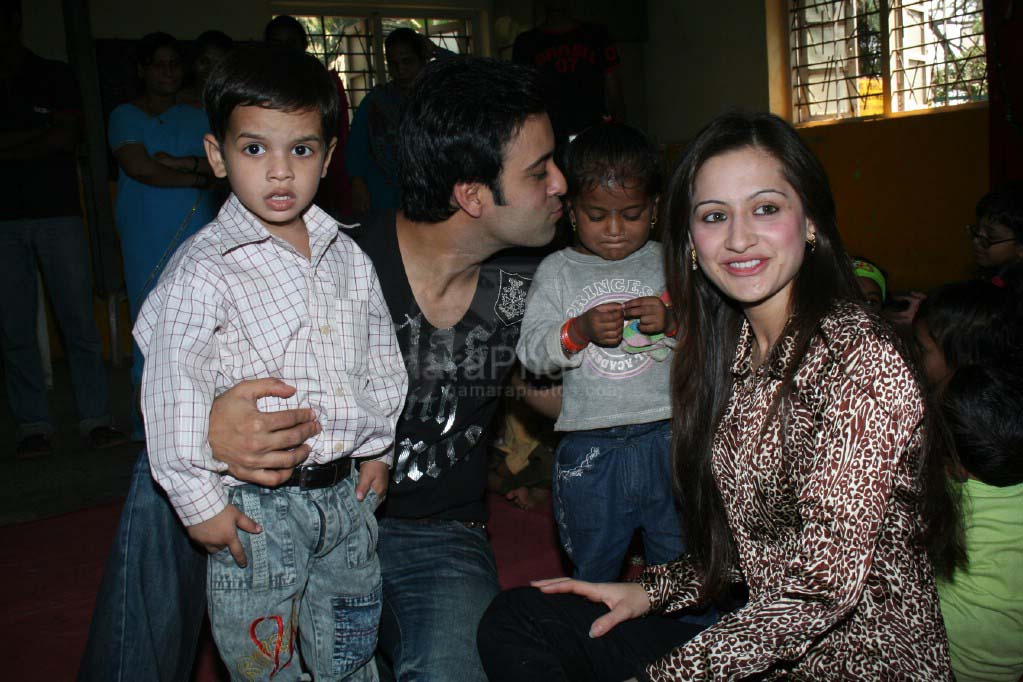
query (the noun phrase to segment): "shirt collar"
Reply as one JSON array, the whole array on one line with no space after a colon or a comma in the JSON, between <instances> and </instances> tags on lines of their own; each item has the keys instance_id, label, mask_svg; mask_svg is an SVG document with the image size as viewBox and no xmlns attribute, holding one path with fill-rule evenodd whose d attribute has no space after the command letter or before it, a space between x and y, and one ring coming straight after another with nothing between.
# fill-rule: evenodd
<instances>
[{"instance_id":1,"label":"shirt collar","mask_svg":"<svg viewBox=\"0 0 1023 682\"><path fill-rule=\"evenodd\" d=\"M220 224L221 250L222 255L242 246L267 240L273 237L253 213L246 208L236 196L232 193L218 214L218 220ZM303 215L309 236L311 257L312 262L317 262L329 245L336 239L340 225L328 214L312 203Z\"/></svg>"},{"instance_id":2,"label":"shirt collar","mask_svg":"<svg viewBox=\"0 0 1023 682\"><path fill-rule=\"evenodd\" d=\"M788 371L794 359L796 340L791 326L791 317L784 330L781 338L774 344L767 362L762 368L768 375L775 379L783 379ZM748 319L743 321L731 369L732 374L737 378L744 378L752 373L752 351L753 335Z\"/></svg>"}]
</instances>

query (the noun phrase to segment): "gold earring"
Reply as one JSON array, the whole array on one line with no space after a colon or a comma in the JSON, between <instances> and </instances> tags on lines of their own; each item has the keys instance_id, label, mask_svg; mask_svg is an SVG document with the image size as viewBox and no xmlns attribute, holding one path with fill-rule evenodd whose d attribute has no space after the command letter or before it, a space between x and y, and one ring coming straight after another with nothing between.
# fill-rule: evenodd
<instances>
[{"instance_id":1,"label":"gold earring","mask_svg":"<svg viewBox=\"0 0 1023 682\"><path fill-rule=\"evenodd\" d=\"M809 246L812 254L815 250L816 246L816 232L810 232L807 237L807 242Z\"/></svg>"},{"instance_id":2,"label":"gold earring","mask_svg":"<svg viewBox=\"0 0 1023 682\"><path fill-rule=\"evenodd\" d=\"M650 224L652 228L657 225L657 217L656 213L651 215Z\"/></svg>"},{"instance_id":3,"label":"gold earring","mask_svg":"<svg viewBox=\"0 0 1023 682\"><path fill-rule=\"evenodd\" d=\"M577 223L576 225L576 220L573 213L571 211L569 214L570 223L574 233L575 231L576 233Z\"/></svg>"},{"instance_id":4,"label":"gold earring","mask_svg":"<svg viewBox=\"0 0 1023 682\"><path fill-rule=\"evenodd\" d=\"M697 257L696 253L695 248L691 248L691 269L694 271L698 270L698 266Z\"/></svg>"}]
</instances>

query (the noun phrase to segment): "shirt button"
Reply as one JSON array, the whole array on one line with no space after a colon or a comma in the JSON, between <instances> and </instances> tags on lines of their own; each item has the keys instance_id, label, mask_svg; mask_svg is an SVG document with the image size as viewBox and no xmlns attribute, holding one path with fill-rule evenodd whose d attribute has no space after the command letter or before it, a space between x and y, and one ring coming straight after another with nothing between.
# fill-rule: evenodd
<instances>
[{"instance_id":1,"label":"shirt button","mask_svg":"<svg viewBox=\"0 0 1023 682\"><path fill-rule=\"evenodd\" d=\"M346 394L345 393L344 387L339 385L335 389L335 396L338 397L342 397Z\"/></svg>"},{"instance_id":2,"label":"shirt button","mask_svg":"<svg viewBox=\"0 0 1023 682\"><path fill-rule=\"evenodd\" d=\"M337 453L341 453L345 451L345 446L343 442L340 441L335 444L334 448L334 452Z\"/></svg>"},{"instance_id":3,"label":"shirt button","mask_svg":"<svg viewBox=\"0 0 1023 682\"><path fill-rule=\"evenodd\" d=\"M324 325L320 327L320 333L325 336L330 334L331 329L329 325Z\"/></svg>"}]
</instances>

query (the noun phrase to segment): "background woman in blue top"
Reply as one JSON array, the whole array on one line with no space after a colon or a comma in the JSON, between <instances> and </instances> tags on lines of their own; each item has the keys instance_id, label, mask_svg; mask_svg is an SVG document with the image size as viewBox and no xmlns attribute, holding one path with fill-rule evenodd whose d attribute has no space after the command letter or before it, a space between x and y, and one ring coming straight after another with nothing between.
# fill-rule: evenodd
<instances>
[{"instance_id":1,"label":"background woman in blue top","mask_svg":"<svg viewBox=\"0 0 1023 682\"><path fill-rule=\"evenodd\" d=\"M110 117L108 138L120 170L115 211L116 224L120 239L130 311L133 321L148 290L156 283L161 269L177 245L213 218L215 210L209 190L211 173L202 145L202 137L208 130L207 118L203 110L184 104L175 104L176 96L181 88L184 70L181 52L175 39L166 33L151 33L141 39L136 49L137 72L142 84L142 92L137 98L114 109ZM133 353L132 382L137 389L142 375L142 359L136 346ZM132 434L141 438L140 423Z\"/></svg>"}]
</instances>

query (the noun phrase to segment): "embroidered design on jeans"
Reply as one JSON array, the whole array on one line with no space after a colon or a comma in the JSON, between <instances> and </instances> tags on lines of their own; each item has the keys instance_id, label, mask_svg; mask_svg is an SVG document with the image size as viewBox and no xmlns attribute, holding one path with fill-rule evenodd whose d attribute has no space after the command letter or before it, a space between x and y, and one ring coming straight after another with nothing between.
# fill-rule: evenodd
<instances>
[{"instance_id":1,"label":"embroidered design on jeans","mask_svg":"<svg viewBox=\"0 0 1023 682\"><path fill-rule=\"evenodd\" d=\"M565 479L579 477L588 471L594 468L594 463L601 453L599 447L591 447L582 461L576 466L569 469L559 469L558 473L558 477L563 480Z\"/></svg>"},{"instance_id":2,"label":"embroidered design on jeans","mask_svg":"<svg viewBox=\"0 0 1023 682\"><path fill-rule=\"evenodd\" d=\"M594 468L594 462L600 457L601 453L599 447L591 447L581 462L577 466L569 468L563 468L556 464L556 484L571 478L577 478ZM560 529L565 552L572 558L573 548L565 514L565 503L555 504L557 516L556 521Z\"/></svg>"},{"instance_id":3,"label":"embroidered design on jeans","mask_svg":"<svg viewBox=\"0 0 1023 682\"><path fill-rule=\"evenodd\" d=\"M247 680L255 681L263 678L269 668L269 678L271 679L279 672L290 665L293 657L295 640L294 610L286 625L281 616L276 615L258 618L251 623L249 629L249 638L257 649L248 656L237 661L238 672ZM265 636L261 637L257 631L262 623L268 623L275 627ZM287 650L287 659L281 662L281 653Z\"/></svg>"}]
</instances>

